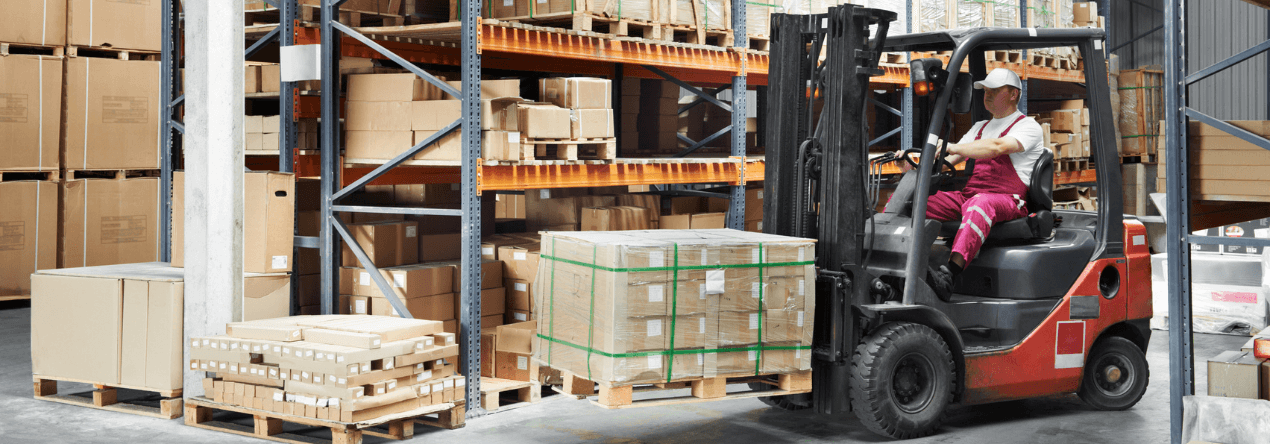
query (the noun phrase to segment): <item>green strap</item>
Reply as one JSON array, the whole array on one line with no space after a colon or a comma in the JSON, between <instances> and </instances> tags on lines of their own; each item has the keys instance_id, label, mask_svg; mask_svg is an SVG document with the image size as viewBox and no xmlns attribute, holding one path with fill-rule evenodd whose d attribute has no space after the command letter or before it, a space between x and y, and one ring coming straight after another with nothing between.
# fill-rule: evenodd
<instances>
[{"instance_id":1,"label":"green strap","mask_svg":"<svg viewBox=\"0 0 1270 444\"><path fill-rule=\"evenodd\" d=\"M549 330L549 334L554 338L554 317L555 313L554 306L555 284L556 268L554 260L551 267L551 275L550 284L551 288L550 303ZM552 361L553 353L552 353L554 341L548 342L548 365L550 368ZM552 253L556 253L556 244L557 238L553 237L552 240Z\"/></svg>"},{"instance_id":2,"label":"green strap","mask_svg":"<svg viewBox=\"0 0 1270 444\"><path fill-rule=\"evenodd\" d=\"M595 289L596 275L599 273L591 273L592 275L591 289L590 316L588 326L588 349L591 349L593 345L594 319L595 307ZM590 362L591 352L588 351L587 358L587 368L588 380L594 380L592 377L591 360ZM593 262L597 262L598 245L593 245Z\"/></svg>"},{"instance_id":3,"label":"green strap","mask_svg":"<svg viewBox=\"0 0 1270 444\"><path fill-rule=\"evenodd\" d=\"M668 356L673 355L688 355L712 353L744 352L760 350L758 346L709 349L660 350L620 353L611 353L596 349L588 350L588 347L540 334L536 334L540 339L559 344L605 357L612 358L627 358L660 355ZM811 350L811 345L798 345L796 346L766 346L761 349L770 351L795 350Z\"/></svg>"},{"instance_id":4,"label":"green strap","mask_svg":"<svg viewBox=\"0 0 1270 444\"><path fill-rule=\"evenodd\" d=\"M761 367L763 346L762 335L763 325L764 303L764 291L763 268L764 256L763 245L760 241L758 245L759 296L758 297L759 301L758 320L758 334L757 347L758 347L756 359L755 375L759 375Z\"/></svg>"},{"instance_id":5,"label":"green strap","mask_svg":"<svg viewBox=\"0 0 1270 444\"><path fill-rule=\"evenodd\" d=\"M677 315L677 281L679 265L678 248L678 244L674 243L674 268L672 280L672 306L670 326L669 345L669 350L672 356L667 365L667 382L671 382L673 375L673 355L675 348L675 338Z\"/></svg>"},{"instance_id":6,"label":"green strap","mask_svg":"<svg viewBox=\"0 0 1270 444\"><path fill-rule=\"evenodd\" d=\"M594 269L604 271L621 273L630 272L674 271L737 268L759 268L764 267L768 268L775 267L812 265L815 261L806 261L786 262L762 264L728 264L695 266L663 267L636 267L618 268L601 266L547 255L544 255L539 258L549 260L555 262L560 262Z\"/></svg>"},{"instance_id":7,"label":"green strap","mask_svg":"<svg viewBox=\"0 0 1270 444\"><path fill-rule=\"evenodd\" d=\"M1159 89L1163 87L1161 86L1139 86L1135 87L1118 87L1118 90L1126 90L1147 89Z\"/></svg>"}]
</instances>

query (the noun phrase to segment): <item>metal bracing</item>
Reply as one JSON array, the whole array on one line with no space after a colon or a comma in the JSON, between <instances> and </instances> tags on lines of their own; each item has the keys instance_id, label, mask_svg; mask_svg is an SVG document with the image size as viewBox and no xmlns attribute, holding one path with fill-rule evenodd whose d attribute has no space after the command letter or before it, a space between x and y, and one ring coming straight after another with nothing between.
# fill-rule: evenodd
<instances>
[{"instance_id":1,"label":"metal bracing","mask_svg":"<svg viewBox=\"0 0 1270 444\"><path fill-rule=\"evenodd\" d=\"M728 129L736 129L732 132L731 147L731 156L743 158L746 156L746 125L748 114L748 102L747 80L742 69L741 74L732 78L732 119ZM737 185L731 186L731 197L725 225L730 229L745 230L745 181L740 181ZM739 1L733 1L731 15L734 35L734 44L742 53L749 47L747 29L747 2ZM741 163L740 169L742 178L744 175L745 162Z\"/></svg>"},{"instance_id":2,"label":"metal bracing","mask_svg":"<svg viewBox=\"0 0 1270 444\"><path fill-rule=\"evenodd\" d=\"M167 0L162 9L161 77L160 96L164 104L161 114L159 143L160 177L160 197L158 241L159 247L159 260L165 262L171 261L171 222L172 208L171 204L172 174L176 165L182 157L181 145L174 140L179 137L177 133L184 134L184 128L179 119L178 108L184 101L184 95L176 96L180 88L180 58L178 41L181 27L181 13L178 0Z\"/></svg>"}]
</instances>

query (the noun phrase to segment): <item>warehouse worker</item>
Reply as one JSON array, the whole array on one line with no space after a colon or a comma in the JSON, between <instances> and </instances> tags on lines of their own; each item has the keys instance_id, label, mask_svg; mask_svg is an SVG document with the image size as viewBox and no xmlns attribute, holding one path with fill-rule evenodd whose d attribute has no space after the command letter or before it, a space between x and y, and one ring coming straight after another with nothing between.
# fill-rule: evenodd
<instances>
[{"instance_id":1,"label":"warehouse worker","mask_svg":"<svg viewBox=\"0 0 1270 444\"><path fill-rule=\"evenodd\" d=\"M950 296L955 280L978 253L994 224L1024 217L1028 214L1025 202L1033 168L1044 151L1042 129L1035 120L1019 112L1018 106L1021 96L1021 80L1017 74L1008 69L998 68L991 71L983 80L974 83L974 88L984 90L984 106L992 116L991 120L976 122L957 144L949 145L947 161L954 166L968 159L976 159L976 165L968 182L962 190L953 192L941 191L929 197L926 218L942 221L961 220L961 225L954 238L952 253L948 263L931 272L930 281L937 294L946 301ZM906 171L911 168L907 162L900 160L901 168Z\"/></svg>"}]
</instances>

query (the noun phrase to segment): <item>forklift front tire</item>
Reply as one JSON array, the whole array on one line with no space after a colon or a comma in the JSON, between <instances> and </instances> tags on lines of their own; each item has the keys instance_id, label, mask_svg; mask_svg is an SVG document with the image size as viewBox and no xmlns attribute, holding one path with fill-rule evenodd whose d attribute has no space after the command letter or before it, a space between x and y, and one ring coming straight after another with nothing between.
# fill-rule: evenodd
<instances>
[{"instance_id":1,"label":"forklift front tire","mask_svg":"<svg viewBox=\"0 0 1270 444\"><path fill-rule=\"evenodd\" d=\"M952 401L955 369L951 352L942 337L928 326L910 323L889 323L880 327L859 345L853 358L851 393L853 410L868 429L881 435L897 439L909 439L930 435L940 427L947 405Z\"/></svg>"},{"instance_id":2,"label":"forklift front tire","mask_svg":"<svg viewBox=\"0 0 1270 444\"><path fill-rule=\"evenodd\" d=\"M1083 400L1092 407L1102 410L1116 411L1128 409L1137 403L1145 393L1149 378L1149 368L1143 351L1130 340L1115 335L1100 340L1093 348L1087 361L1078 395Z\"/></svg>"}]
</instances>

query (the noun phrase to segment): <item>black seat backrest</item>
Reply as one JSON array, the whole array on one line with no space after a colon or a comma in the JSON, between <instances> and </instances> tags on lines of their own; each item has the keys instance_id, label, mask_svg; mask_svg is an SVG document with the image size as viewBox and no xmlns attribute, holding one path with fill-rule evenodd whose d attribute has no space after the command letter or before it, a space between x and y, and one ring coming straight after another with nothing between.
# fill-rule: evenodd
<instances>
[{"instance_id":1,"label":"black seat backrest","mask_svg":"<svg viewBox=\"0 0 1270 444\"><path fill-rule=\"evenodd\" d=\"M1053 152L1044 148L1041 156L1037 161L1032 171L1027 199L1028 210L1033 213L1044 210L1050 212L1053 208L1053 199L1052 194L1054 174Z\"/></svg>"}]
</instances>

